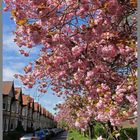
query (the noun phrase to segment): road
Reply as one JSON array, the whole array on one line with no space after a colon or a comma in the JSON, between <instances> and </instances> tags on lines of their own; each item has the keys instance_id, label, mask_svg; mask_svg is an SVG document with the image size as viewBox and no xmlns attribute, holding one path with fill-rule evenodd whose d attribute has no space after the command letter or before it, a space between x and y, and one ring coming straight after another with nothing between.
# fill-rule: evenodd
<instances>
[{"instance_id":1,"label":"road","mask_svg":"<svg viewBox=\"0 0 140 140\"><path fill-rule=\"evenodd\" d=\"M54 137L53 137L47 140L67 140L67 134L69 134L65 131L66 132L63 132Z\"/></svg>"}]
</instances>

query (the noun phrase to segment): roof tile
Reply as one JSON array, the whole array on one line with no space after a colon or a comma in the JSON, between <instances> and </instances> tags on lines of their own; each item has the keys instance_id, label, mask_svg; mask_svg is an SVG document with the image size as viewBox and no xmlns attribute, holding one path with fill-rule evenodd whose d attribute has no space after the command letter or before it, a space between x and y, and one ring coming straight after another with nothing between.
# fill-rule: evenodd
<instances>
[{"instance_id":1,"label":"roof tile","mask_svg":"<svg viewBox=\"0 0 140 140\"><path fill-rule=\"evenodd\" d=\"M28 105L29 101L30 101L30 97L31 96L22 94L23 105Z\"/></svg>"},{"instance_id":2,"label":"roof tile","mask_svg":"<svg viewBox=\"0 0 140 140\"><path fill-rule=\"evenodd\" d=\"M34 104L34 109L35 111L39 111L39 105L36 101Z\"/></svg>"},{"instance_id":3,"label":"roof tile","mask_svg":"<svg viewBox=\"0 0 140 140\"><path fill-rule=\"evenodd\" d=\"M10 92L12 88L13 84L13 82L11 81L3 81L2 85L2 89L3 95L9 95Z\"/></svg>"}]
</instances>

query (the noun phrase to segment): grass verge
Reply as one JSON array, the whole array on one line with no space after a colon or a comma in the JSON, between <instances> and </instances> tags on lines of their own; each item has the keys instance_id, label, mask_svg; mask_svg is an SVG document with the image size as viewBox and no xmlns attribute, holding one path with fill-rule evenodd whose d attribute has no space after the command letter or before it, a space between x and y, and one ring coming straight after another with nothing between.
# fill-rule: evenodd
<instances>
[{"instance_id":1,"label":"grass verge","mask_svg":"<svg viewBox=\"0 0 140 140\"><path fill-rule=\"evenodd\" d=\"M88 137L84 137L83 135L76 131L72 130L71 129L68 133L68 137L67 140L89 140L89 138Z\"/></svg>"}]
</instances>

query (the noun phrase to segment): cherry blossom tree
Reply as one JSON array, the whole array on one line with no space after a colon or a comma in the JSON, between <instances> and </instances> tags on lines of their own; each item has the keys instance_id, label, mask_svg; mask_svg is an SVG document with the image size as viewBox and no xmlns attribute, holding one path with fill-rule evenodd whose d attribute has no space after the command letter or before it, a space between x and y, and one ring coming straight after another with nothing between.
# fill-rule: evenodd
<instances>
[{"instance_id":1,"label":"cherry blossom tree","mask_svg":"<svg viewBox=\"0 0 140 140\"><path fill-rule=\"evenodd\" d=\"M79 127L84 128L92 119L103 122L109 122L111 126L118 126L128 119L135 120L137 115L137 48L136 25L137 0L23 0L4 0L6 6L4 10L7 11L11 11L11 17L16 23L15 39L14 40L19 48L19 52L26 57L30 57L30 52L34 46L35 47L42 46L40 50L38 59L26 66L24 70L26 74L15 75L15 77L19 78L27 88L31 88L36 84L40 85L38 89L41 93L46 93L47 88L50 84L54 92L59 96L64 95L69 96L78 95L79 98L83 98L86 101L81 110L78 111L80 117L82 113L84 125ZM69 118L76 126L82 125L80 120L72 120ZM70 112L72 111L68 106L69 110Z\"/></svg>"}]
</instances>

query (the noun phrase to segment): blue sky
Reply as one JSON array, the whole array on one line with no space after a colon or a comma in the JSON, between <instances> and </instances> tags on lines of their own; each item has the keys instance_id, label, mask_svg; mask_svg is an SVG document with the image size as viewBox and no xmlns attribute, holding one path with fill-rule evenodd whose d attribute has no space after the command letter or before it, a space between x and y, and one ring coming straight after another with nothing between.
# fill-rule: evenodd
<instances>
[{"instance_id":1,"label":"blue sky","mask_svg":"<svg viewBox=\"0 0 140 140\"><path fill-rule=\"evenodd\" d=\"M28 89L24 88L22 84L19 80L14 78L13 75L17 73L24 73L23 68L31 61L35 60L38 56L38 54L39 46L35 47L36 48L32 50L31 55L30 57L25 57L19 54L18 49L18 48L14 42L13 41L14 36L12 32L13 31L15 30L15 25L14 21L10 19L10 13L8 12L3 12L3 80L6 81L14 81L15 86L22 87L22 89L25 94L29 94L32 98L33 96L36 102L37 101L44 107L49 111L52 113L56 113L55 112L53 109L55 106L55 104L63 102L63 99L52 94L52 93L51 89L49 89L47 94L43 95L40 98L36 97L36 95L38 95L36 91L36 87L35 87L32 89Z\"/></svg>"}]
</instances>

